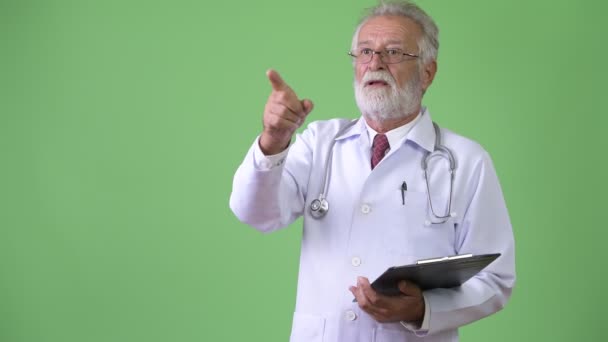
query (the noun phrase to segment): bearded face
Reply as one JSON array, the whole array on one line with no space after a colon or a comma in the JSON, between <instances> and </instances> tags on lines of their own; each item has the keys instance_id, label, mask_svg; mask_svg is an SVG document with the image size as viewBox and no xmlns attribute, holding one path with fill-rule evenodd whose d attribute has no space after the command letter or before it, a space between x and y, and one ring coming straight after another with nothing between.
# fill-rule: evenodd
<instances>
[{"instance_id":1,"label":"bearded face","mask_svg":"<svg viewBox=\"0 0 608 342\"><path fill-rule=\"evenodd\" d=\"M378 70L376 71L368 70L364 75L360 82L355 80L354 85L356 102L362 114L366 117L379 122L391 119L397 119L405 117L412 114L419 106L421 101L422 95L421 81L418 72L414 72L410 78L406 81L403 87L399 87L392 75L387 70Z\"/></svg>"}]
</instances>

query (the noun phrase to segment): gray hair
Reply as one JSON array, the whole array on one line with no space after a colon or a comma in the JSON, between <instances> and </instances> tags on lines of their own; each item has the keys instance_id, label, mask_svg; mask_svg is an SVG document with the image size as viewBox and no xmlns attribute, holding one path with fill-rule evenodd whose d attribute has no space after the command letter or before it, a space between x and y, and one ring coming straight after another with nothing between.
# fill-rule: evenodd
<instances>
[{"instance_id":1,"label":"gray hair","mask_svg":"<svg viewBox=\"0 0 608 342\"><path fill-rule=\"evenodd\" d=\"M425 13L422 9L412 2L407 0L400 1L390 1L386 2L382 1L376 6L367 10L367 14L361 19L354 33L351 46L351 51L355 50L360 28L371 18L382 16L399 16L409 18L419 25L422 31L422 36L418 41L419 54L421 63L425 64L437 59L439 44L438 36L439 32L438 28L432 18Z\"/></svg>"}]
</instances>

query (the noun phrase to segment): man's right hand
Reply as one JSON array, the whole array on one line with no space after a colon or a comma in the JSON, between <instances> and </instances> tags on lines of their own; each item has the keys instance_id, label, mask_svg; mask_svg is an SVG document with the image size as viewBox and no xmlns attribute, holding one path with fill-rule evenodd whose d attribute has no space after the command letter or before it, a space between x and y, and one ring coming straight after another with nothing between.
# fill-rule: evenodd
<instances>
[{"instance_id":1,"label":"man's right hand","mask_svg":"<svg viewBox=\"0 0 608 342\"><path fill-rule=\"evenodd\" d=\"M263 118L263 131L259 140L259 145L262 151L266 155L273 155L281 152L287 148L295 131L302 125L306 117L313 110L313 103L307 99L300 101L294 91L286 84L278 73L271 69L266 74L272 86L272 90L265 107Z\"/></svg>"}]
</instances>

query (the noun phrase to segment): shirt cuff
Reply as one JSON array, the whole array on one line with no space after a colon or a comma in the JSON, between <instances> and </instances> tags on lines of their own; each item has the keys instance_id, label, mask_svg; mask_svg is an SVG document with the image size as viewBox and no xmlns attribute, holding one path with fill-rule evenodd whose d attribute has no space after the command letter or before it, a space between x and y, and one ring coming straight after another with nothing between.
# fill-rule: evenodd
<instances>
[{"instance_id":1,"label":"shirt cuff","mask_svg":"<svg viewBox=\"0 0 608 342\"><path fill-rule=\"evenodd\" d=\"M423 298L425 306L424 316L421 324L419 325L415 323L410 322L400 321L401 325L408 330L415 333L416 336L422 337L427 335L430 327L430 308L426 297L423 293Z\"/></svg>"},{"instance_id":2,"label":"shirt cuff","mask_svg":"<svg viewBox=\"0 0 608 342\"><path fill-rule=\"evenodd\" d=\"M282 165L285 161L286 157L288 153L289 147L283 151L277 154L273 155L264 155L259 146L259 136L255 143L254 154L254 164L257 169L262 170L269 170Z\"/></svg>"}]
</instances>

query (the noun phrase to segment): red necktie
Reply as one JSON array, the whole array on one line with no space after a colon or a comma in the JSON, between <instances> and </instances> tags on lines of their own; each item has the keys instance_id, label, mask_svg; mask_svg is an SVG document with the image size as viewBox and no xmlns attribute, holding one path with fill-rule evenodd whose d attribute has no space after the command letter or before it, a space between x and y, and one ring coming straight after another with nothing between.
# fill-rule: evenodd
<instances>
[{"instance_id":1,"label":"red necktie","mask_svg":"<svg viewBox=\"0 0 608 342\"><path fill-rule=\"evenodd\" d=\"M376 134L373 142L372 149L371 168L374 169L375 167L390 149L389 143L387 138L385 134Z\"/></svg>"}]
</instances>

